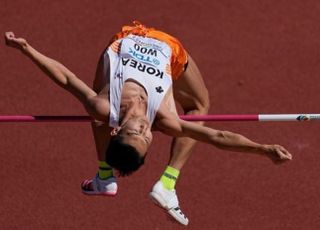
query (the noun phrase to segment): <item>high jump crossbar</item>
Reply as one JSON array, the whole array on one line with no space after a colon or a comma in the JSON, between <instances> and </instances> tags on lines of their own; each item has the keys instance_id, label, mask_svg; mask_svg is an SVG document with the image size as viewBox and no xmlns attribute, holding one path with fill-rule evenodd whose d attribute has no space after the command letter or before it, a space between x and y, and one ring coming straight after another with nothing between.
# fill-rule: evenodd
<instances>
[{"instance_id":1,"label":"high jump crossbar","mask_svg":"<svg viewBox=\"0 0 320 230\"><path fill-rule=\"evenodd\" d=\"M320 120L320 114L260 114L256 115L252 114L217 114L215 115L179 115L180 119L188 121L262 121L260 122L267 121L307 121ZM89 116L84 116L78 115L74 116L70 115L0 115L0 123L9 122L90 122L94 120Z\"/></svg>"}]
</instances>

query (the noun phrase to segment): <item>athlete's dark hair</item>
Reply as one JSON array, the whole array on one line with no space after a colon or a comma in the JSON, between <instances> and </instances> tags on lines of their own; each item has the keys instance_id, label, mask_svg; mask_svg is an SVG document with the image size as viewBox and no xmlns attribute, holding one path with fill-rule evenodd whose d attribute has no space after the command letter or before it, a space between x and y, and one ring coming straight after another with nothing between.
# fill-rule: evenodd
<instances>
[{"instance_id":1,"label":"athlete's dark hair","mask_svg":"<svg viewBox=\"0 0 320 230\"><path fill-rule=\"evenodd\" d=\"M112 137L109 143L109 145L106 151L106 162L112 167L119 171L120 176L128 176L130 175L137 170L144 164L144 161L145 157L141 157L139 153L133 146L123 143L123 138L121 135L117 135Z\"/></svg>"}]
</instances>

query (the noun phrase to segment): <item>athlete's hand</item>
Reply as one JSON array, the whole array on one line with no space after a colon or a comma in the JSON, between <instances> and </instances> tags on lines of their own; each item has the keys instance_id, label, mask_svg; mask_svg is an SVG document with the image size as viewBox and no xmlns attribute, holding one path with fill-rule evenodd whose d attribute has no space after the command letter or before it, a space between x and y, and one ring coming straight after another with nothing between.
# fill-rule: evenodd
<instances>
[{"instance_id":1,"label":"athlete's hand","mask_svg":"<svg viewBox=\"0 0 320 230\"><path fill-rule=\"evenodd\" d=\"M23 38L16 38L13 32L6 32L5 35L5 39L6 45L11 47L16 48L22 51L27 47L27 41Z\"/></svg>"},{"instance_id":2,"label":"athlete's hand","mask_svg":"<svg viewBox=\"0 0 320 230\"><path fill-rule=\"evenodd\" d=\"M277 145L264 145L264 149L267 156L268 157L275 163L282 163L288 160L292 160L292 156L283 146Z\"/></svg>"}]
</instances>

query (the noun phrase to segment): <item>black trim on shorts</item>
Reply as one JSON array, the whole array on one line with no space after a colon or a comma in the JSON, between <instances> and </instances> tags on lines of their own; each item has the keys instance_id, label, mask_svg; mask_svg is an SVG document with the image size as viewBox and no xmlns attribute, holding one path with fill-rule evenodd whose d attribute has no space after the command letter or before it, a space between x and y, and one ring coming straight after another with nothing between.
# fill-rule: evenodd
<instances>
[{"instance_id":1,"label":"black trim on shorts","mask_svg":"<svg viewBox=\"0 0 320 230\"><path fill-rule=\"evenodd\" d=\"M187 62L184 66L184 73L186 71L189 64L188 60Z\"/></svg>"}]
</instances>

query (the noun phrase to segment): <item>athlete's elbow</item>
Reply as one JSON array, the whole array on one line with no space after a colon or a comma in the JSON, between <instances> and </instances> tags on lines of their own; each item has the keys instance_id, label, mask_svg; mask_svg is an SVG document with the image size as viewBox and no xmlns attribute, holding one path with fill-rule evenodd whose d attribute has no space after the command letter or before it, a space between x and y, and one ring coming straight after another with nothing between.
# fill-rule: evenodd
<instances>
[{"instance_id":1,"label":"athlete's elbow","mask_svg":"<svg viewBox=\"0 0 320 230\"><path fill-rule=\"evenodd\" d=\"M108 115L108 108L107 103L101 100L99 100L95 97L91 96L86 99L83 104L84 104L85 108L89 115L95 119L95 120L102 121L106 122L108 118L107 113Z\"/></svg>"},{"instance_id":2,"label":"athlete's elbow","mask_svg":"<svg viewBox=\"0 0 320 230\"><path fill-rule=\"evenodd\" d=\"M229 141L232 137L233 135L231 132L227 131L218 131L211 137L210 142L211 144L220 149L226 149L228 145Z\"/></svg>"}]
</instances>

